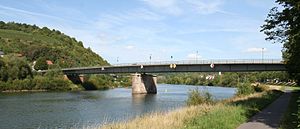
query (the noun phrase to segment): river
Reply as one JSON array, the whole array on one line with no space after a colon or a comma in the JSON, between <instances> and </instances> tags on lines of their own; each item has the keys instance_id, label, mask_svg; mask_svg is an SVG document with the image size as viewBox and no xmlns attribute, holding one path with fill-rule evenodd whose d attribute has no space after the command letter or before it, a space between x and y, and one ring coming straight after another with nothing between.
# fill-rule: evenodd
<instances>
[{"instance_id":1,"label":"river","mask_svg":"<svg viewBox=\"0 0 300 129\"><path fill-rule=\"evenodd\" d=\"M157 112L164 112L185 106L189 90L196 88L196 86L159 84L157 87L158 93L154 95L131 95L131 88L119 88L102 91L88 91L66 92L47 92L25 93L0 93L0 129L37 128L79 128L90 125L108 123L114 121L118 121L127 120L146 113ZM236 88L198 86L198 88L209 92L217 99L222 99L232 97L235 92Z\"/></svg>"}]
</instances>

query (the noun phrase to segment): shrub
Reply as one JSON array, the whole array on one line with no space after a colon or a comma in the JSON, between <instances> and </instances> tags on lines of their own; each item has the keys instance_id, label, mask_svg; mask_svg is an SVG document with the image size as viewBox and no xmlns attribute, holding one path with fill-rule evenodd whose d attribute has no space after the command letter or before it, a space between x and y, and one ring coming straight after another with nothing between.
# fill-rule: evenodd
<instances>
[{"instance_id":1,"label":"shrub","mask_svg":"<svg viewBox=\"0 0 300 129\"><path fill-rule=\"evenodd\" d=\"M269 88L267 86L263 85L256 85L258 86L254 86L255 93L256 92L260 92L267 91Z\"/></svg>"},{"instance_id":2,"label":"shrub","mask_svg":"<svg viewBox=\"0 0 300 129\"><path fill-rule=\"evenodd\" d=\"M192 105L197 105L206 103L207 104L212 104L214 101L212 96L209 92L205 91L201 91L197 88L195 89L190 91L188 96L187 105L191 106Z\"/></svg>"},{"instance_id":3,"label":"shrub","mask_svg":"<svg viewBox=\"0 0 300 129\"><path fill-rule=\"evenodd\" d=\"M34 69L39 70L47 70L48 69L48 65L46 61L46 58L42 57L38 59L37 59L36 63L34 67Z\"/></svg>"},{"instance_id":4,"label":"shrub","mask_svg":"<svg viewBox=\"0 0 300 129\"><path fill-rule=\"evenodd\" d=\"M244 83L242 83L238 84L237 89L237 93L235 94L240 95L247 95L251 94L255 92L254 87L255 86L250 86L252 85L248 82Z\"/></svg>"}]
</instances>

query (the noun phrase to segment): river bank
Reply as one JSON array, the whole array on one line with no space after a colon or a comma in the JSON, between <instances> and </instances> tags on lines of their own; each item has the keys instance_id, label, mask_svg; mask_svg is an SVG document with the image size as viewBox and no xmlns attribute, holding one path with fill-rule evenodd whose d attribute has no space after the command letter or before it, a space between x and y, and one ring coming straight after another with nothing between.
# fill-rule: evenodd
<instances>
[{"instance_id":1,"label":"river bank","mask_svg":"<svg viewBox=\"0 0 300 129\"><path fill-rule=\"evenodd\" d=\"M47 90L4 90L6 91L1 91L0 94L1 92L4 93L13 93L26 92L47 92Z\"/></svg>"},{"instance_id":2,"label":"river bank","mask_svg":"<svg viewBox=\"0 0 300 129\"><path fill-rule=\"evenodd\" d=\"M202 105L186 107L169 112L165 113L157 113L149 114L144 116L138 117L132 120L119 123L115 123L102 126L90 126L87 128L94 128L96 129L101 128L108 129L112 128L116 129L131 128L137 128L144 129L148 128L157 129L163 128L167 129L180 128L234 128L245 122L252 116L272 102L283 93L277 90L271 90L260 93L255 93L250 95L244 96L238 96L216 103L218 104L212 105L202 104Z\"/></svg>"}]
</instances>

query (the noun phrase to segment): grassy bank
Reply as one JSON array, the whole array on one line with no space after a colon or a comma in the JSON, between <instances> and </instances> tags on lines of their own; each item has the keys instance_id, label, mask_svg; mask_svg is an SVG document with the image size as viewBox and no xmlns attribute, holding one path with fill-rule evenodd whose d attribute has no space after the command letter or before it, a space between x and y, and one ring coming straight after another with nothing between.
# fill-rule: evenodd
<instances>
[{"instance_id":1,"label":"grassy bank","mask_svg":"<svg viewBox=\"0 0 300 129\"><path fill-rule=\"evenodd\" d=\"M149 128L154 129L158 129L165 128L163 129L184 128L195 128L199 129L212 128L218 129L219 128L226 129L230 129L238 127L241 124L247 121L248 117L249 118L269 104L283 93L280 91L274 90L260 93L256 93L245 96L240 96L236 97L214 104L204 104L195 106L191 106L180 109L166 113L158 113L150 114L136 118L128 122L115 123L107 125L101 126L90 127L88 128L121 129L131 129L135 128L144 129Z\"/></svg>"},{"instance_id":2,"label":"grassy bank","mask_svg":"<svg viewBox=\"0 0 300 129\"><path fill-rule=\"evenodd\" d=\"M242 96L230 99L225 101L219 106L217 106L209 112L204 115L197 115L192 119L187 121L184 128L188 128L188 129L192 128L203 129L209 128L214 129L232 129L237 127L241 124L245 122L252 116L256 113L258 112L268 105L281 95L282 93L281 91L277 91L273 90L275 91L268 91L268 92L252 94L248 96Z\"/></svg>"}]
</instances>

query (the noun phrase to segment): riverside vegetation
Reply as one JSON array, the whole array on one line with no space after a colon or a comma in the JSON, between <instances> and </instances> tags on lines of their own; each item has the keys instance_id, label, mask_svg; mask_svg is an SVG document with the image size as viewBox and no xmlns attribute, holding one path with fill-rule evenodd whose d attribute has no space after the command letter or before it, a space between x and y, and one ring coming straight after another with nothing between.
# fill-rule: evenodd
<instances>
[{"instance_id":1,"label":"riverside vegetation","mask_svg":"<svg viewBox=\"0 0 300 129\"><path fill-rule=\"evenodd\" d=\"M94 75L86 76L86 82L82 85L74 85L68 80L64 78L63 73L58 69L72 67L98 66L109 65L109 63L90 49L84 47L82 42L68 36L57 30L51 30L46 27L41 28L35 25L31 25L11 22L6 23L0 20L0 51L4 51L5 55L2 59L0 56L0 91L32 90L62 91L67 90L79 90L84 88L82 87L92 87L92 89L104 89L114 87L121 85L125 86L129 85L128 77L122 77L115 80L115 78L111 76L101 75ZM34 71L32 73L32 66L34 66L35 70L45 70L50 69L50 71L44 75L38 73ZM46 61L51 61L51 64L47 64Z\"/></svg>"},{"instance_id":2,"label":"riverside vegetation","mask_svg":"<svg viewBox=\"0 0 300 129\"><path fill-rule=\"evenodd\" d=\"M271 82L269 83L282 82L287 82L291 81L289 78L288 73L284 72L247 72L235 73L225 72L220 75L217 73L178 73L160 74L158 80L159 83L174 84L198 85L222 86L227 87L234 87L238 86L239 83L255 83L257 82L262 83ZM213 79L208 79L205 77L213 77Z\"/></svg>"}]
</instances>

